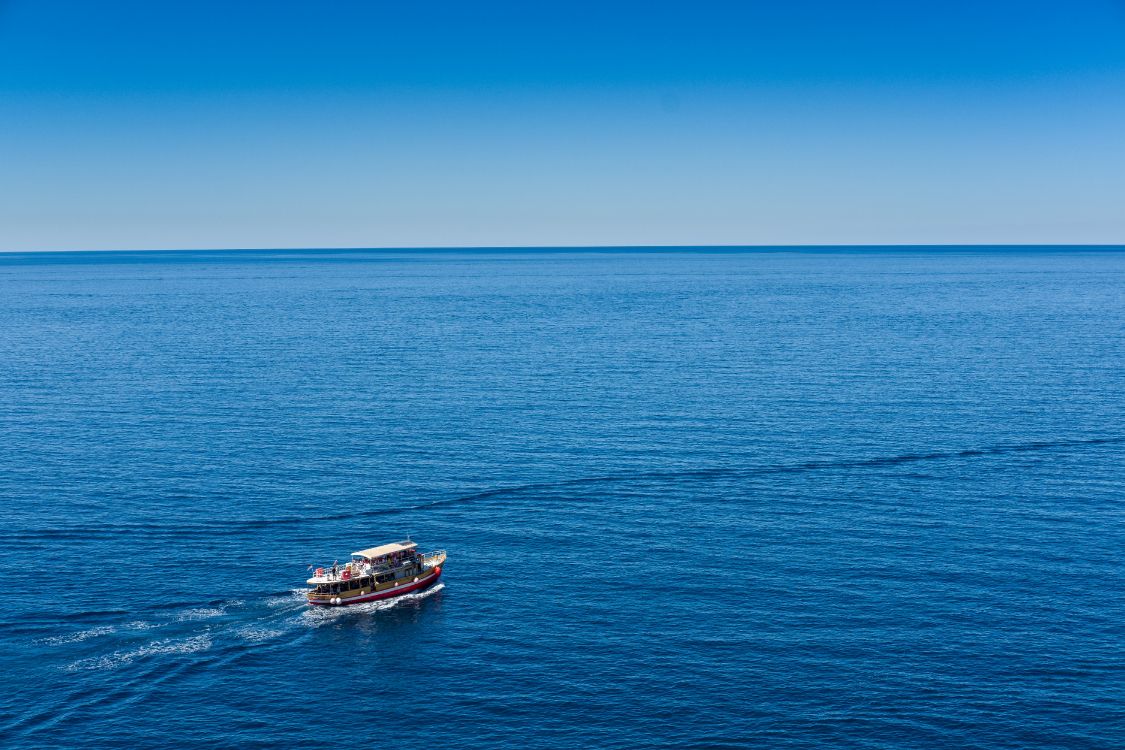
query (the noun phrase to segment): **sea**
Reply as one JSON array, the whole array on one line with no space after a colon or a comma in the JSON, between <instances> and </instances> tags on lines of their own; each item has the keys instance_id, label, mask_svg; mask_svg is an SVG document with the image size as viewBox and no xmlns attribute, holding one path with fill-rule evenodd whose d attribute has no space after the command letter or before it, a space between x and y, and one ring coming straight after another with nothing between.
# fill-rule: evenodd
<instances>
[{"instance_id":1,"label":"sea","mask_svg":"<svg viewBox=\"0 0 1125 750\"><path fill-rule=\"evenodd\" d=\"M979 748L1112 748L1125 746L1125 247L648 248L11 253L0 255L0 628L0 746L15 748ZM408 538L449 555L440 585L387 603L310 609L301 594L309 571L372 545Z\"/></svg>"}]
</instances>

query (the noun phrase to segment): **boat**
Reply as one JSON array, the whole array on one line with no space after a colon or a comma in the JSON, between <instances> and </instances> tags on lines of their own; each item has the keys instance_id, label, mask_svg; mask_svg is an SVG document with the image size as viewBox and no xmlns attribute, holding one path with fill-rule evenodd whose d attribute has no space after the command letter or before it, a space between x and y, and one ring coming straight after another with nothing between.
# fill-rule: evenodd
<instances>
[{"instance_id":1,"label":"boat","mask_svg":"<svg viewBox=\"0 0 1125 750\"><path fill-rule=\"evenodd\" d=\"M342 566L336 563L329 567L316 568L315 575L307 580L307 600L310 605L327 606L341 606L388 599L423 590L435 584L441 575L447 552L442 550L422 554L418 549L416 543L408 539L353 552L350 561Z\"/></svg>"}]
</instances>

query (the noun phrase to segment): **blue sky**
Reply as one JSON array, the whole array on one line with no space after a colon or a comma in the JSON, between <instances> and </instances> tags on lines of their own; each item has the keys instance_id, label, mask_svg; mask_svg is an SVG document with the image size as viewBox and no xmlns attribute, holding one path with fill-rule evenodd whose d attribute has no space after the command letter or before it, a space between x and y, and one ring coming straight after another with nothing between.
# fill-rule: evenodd
<instances>
[{"instance_id":1,"label":"blue sky","mask_svg":"<svg viewBox=\"0 0 1125 750\"><path fill-rule=\"evenodd\" d=\"M69 2L0 0L0 249L667 244L1125 243L1125 1L908 3L902 2L459 2Z\"/></svg>"}]
</instances>

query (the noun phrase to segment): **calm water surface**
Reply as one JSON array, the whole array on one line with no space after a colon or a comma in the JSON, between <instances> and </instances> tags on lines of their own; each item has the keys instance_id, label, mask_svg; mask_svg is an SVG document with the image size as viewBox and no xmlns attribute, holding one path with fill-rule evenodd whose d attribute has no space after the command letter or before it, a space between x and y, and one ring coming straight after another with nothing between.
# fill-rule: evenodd
<instances>
[{"instance_id":1,"label":"calm water surface","mask_svg":"<svg viewBox=\"0 0 1125 750\"><path fill-rule=\"evenodd\" d=\"M0 255L0 566L8 591L0 616L0 743L13 747L149 747L734 748L738 747L971 748L1123 747L1125 732L1125 251L981 249L793 252L306 252ZM442 586L396 604L309 612L298 592L308 566L406 535L451 553Z\"/></svg>"}]
</instances>

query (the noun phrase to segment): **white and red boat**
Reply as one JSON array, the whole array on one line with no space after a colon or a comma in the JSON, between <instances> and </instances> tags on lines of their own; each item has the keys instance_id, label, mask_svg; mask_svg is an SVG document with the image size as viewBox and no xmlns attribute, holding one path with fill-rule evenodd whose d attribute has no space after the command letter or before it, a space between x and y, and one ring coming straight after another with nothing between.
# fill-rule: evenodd
<instances>
[{"instance_id":1,"label":"white and red boat","mask_svg":"<svg viewBox=\"0 0 1125 750\"><path fill-rule=\"evenodd\" d=\"M416 543L408 539L354 552L349 563L342 566L335 564L329 568L317 568L313 577L308 579L307 599L310 605L331 606L348 605L387 599L422 590L436 583L441 575L447 552L441 550L423 554L418 551Z\"/></svg>"}]
</instances>

